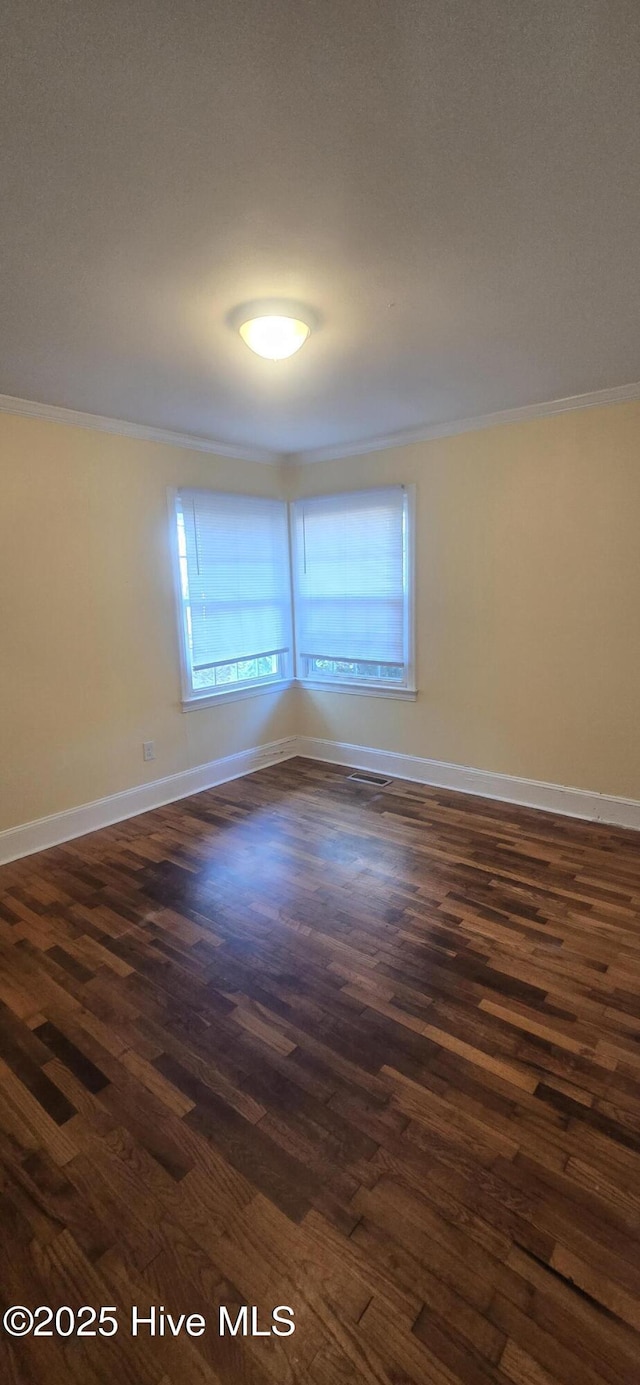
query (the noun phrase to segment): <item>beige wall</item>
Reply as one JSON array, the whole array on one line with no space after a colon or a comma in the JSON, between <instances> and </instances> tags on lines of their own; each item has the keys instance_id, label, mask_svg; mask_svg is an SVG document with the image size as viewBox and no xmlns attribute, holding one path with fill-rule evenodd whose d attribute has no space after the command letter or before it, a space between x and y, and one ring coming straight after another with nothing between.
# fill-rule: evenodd
<instances>
[{"instance_id":1,"label":"beige wall","mask_svg":"<svg viewBox=\"0 0 640 1385\"><path fill-rule=\"evenodd\" d=\"M344 460L301 467L291 484L306 494L391 482L417 483L417 702L405 703L333 693L304 693L298 713L298 729L305 734L640 799L640 404L632 403L570 413Z\"/></svg>"},{"instance_id":2,"label":"beige wall","mask_svg":"<svg viewBox=\"0 0 640 1385\"><path fill-rule=\"evenodd\" d=\"M35 420L0 414L0 828L18 825L288 734L290 693L267 695L184 714L181 709L175 612L168 543L167 487L190 483L263 494L279 493L279 469ZM156 761L142 763L142 740L156 741Z\"/></svg>"},{"instance_id":3,"label":"beige wall","mask_svg":"<svg viewBox=\"0 0 640 1385\"><path fill-rule=\"evenodd\" d=\"M590 410L287 471L289 494L355 488L390 481L417 483L417 608L418 700L408 704L336 693L284 692L182 714L165 489L182 483L277 495L286 479L279 469L28 419L0 415L0 830L298 731L316 736L631 797L640 798L640 404ZM142 740L156 740L156 761L142 763Z\"/></svg>"}]
</instances>

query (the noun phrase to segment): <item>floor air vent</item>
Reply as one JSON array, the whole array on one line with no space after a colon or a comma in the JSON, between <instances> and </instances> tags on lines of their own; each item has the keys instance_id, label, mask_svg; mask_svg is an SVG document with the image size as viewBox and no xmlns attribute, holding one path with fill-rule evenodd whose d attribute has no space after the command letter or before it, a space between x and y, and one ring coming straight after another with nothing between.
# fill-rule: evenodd
<instances>
[{"instance_id":1,"label":"floor air vent","mask_svg":"<svg viewBox=\"0 0 640 1385\"><path fill-rule=\"evenodd\" d=\"M370 773L357 771L347 776L349 780L377 787L384 787L391 784L392 780L383 776Z\"/></svg>"}]
</instances>

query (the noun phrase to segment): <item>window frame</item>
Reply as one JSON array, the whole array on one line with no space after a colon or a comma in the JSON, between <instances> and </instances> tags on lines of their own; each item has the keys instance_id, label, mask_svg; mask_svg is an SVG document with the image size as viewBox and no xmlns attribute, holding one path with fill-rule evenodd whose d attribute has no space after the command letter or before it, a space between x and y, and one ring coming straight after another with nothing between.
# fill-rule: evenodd
<instances>
[{"instance_id":1,"label":"window frame","mask_svg":"<svg viewBox=\"0 0 640 1385\"><path fill-rule=\"evenodd\" d=\"M297 549L297 535L296 514L300 505L316 496L300 497L289 504L294 642L295 659L294 666L295 681L313 691L341 693L414 701L417 696L415 663L415 484L401 486L404 498L404 570L403 574L404 622L403 680L396 683L386 680L367 680L330 675L324 676L308 670L310 660L298 654L297 624L299 555ZM320 492L319 495L333 498L363 494L374 489L396 489L392 486L363 487L341 491Z\"/></svg>"},{"instance_id":2,"label":"window frame","mask_svg":"<svg viewBox=\"0 0 640 1385\"><path fill-rule=\"evenodd\" d=\"M185 614L188 605L183 592L180 549L178 534L178 502L181 489L210 490L211 495L217 493L212 487L171 487L166 491L170 524L171 559L178 638L182 710L186 712L244 698L281 690L293 684L293 610L289 602L288 621L289 649L278 653L278 673L254 679L239 680L227 685L194 689L192 677L193 670L188 643ZM280 500L277 496L258 496L248 493L229 491L223 493L243 499ZM285 561L290 565L290 542L287 542ZM289 530L289 516L287 502L281 501L287 512L287 537ZM243 659L238 661L220 661L221 664L248 661ZM264 655L248 656L258 658Z\"/></svg>"}]
</instances>

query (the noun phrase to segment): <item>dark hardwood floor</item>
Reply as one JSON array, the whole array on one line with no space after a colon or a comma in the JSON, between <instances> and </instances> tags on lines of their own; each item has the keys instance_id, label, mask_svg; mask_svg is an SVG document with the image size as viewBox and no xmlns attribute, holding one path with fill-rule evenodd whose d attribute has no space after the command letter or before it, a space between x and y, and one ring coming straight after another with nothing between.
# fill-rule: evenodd
<instances>
[{"instance_id":1,"label":"dark hardwood floor","mask_svg":"<svg viewBox=\"0 0 640 1385\"><path fill-rule=\"evenodd\" d=\"M119 1330L114 1337L0 1336L0 1374L6 1382L147 1385L237 1384L498 1385L630 1385L640 1379L640 838L635 834L399 782L381 791L350 783L344 769L296 759L17 863L0 870L0 1307L117 1307ZM204 1336L131 1334L131 1306L206 1317ZM234 1324L245 1303L263 1333L277 1304L294 1309L296 1331L285 1337L219 1334L219 1304Z\"/></svg>"}]
</instances>

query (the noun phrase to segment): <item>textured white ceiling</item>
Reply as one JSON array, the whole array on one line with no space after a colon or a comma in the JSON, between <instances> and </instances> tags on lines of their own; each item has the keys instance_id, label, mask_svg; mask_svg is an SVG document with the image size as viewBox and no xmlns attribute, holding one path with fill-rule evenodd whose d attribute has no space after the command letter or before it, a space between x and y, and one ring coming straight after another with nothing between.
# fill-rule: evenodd
<instances>
[{"instance_id":1,"label":"textured white ceiling","mask_svg":"<svg viewBox=\"0 0 640 1385\"><path fill-rule=\"evenodd\" d=\"M336 445L640 379L640 6L636 0L556 0L254 0L15 0L3 33L0 174L0 392L241 444L292 451ZM314 305L324 324L299 355L282 363L261 362L224 323L228 311L244 299L286 294Z\"/></svg>"}]
</instances>

